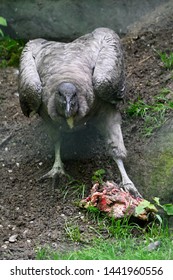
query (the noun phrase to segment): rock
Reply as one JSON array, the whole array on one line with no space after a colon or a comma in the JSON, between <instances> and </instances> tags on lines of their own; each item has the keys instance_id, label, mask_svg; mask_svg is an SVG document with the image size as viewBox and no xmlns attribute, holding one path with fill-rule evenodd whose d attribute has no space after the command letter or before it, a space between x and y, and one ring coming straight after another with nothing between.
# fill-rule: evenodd
<instances>
[{"instance_id":1,"label":"rock","mask_svg":"<svg viewBox=\"0 0 173 280\"><path fill-rule=\"evenodd\" d=\"M3 244L1 247L1 248L6 250L8 247L6 244Z\"/></svg>"},{"instance_id":2,"label":"rock","mask_svg":"<svg viewBox=\"0 0 173 280\"><path fill-rule=\"evenodd\" d=\"M151 252L151 251L155 250L160 246L161 242L160 241L157 241L150 243L147 247L146 249Z\"/></svg>"},{"instance_id":3,"label":"rock","mask_svg":"<svg viewBox=\"0 0 173 280\"><path fill-rule=\"evenodd\" d=\"M28 235L29 230L27 229L25 229L22 234L23 238L26 238Z\"/></svg>"},{"instance_id":4,"label":"rock","mask_svg":"<svg viewBox=\"0 0 173 280\"><path fill-rule=\"evenodd\" d=\"M11 243L15 243L17 240L18 234L15 234L9 237L9 242Z\"/></svg>"},{"instance_id":5,"label":"rock","mask_svg":"<svg viewBox=\"0 0 173 280\"><path fill-rule=\"evenodd\" d=\"M171 1L164 1L166 2L161 4L163 5L160 5L153 10L151 8L151 11L145 15L141 17L139 21L137 21L133 24L129 26L128 27L128 32L133 34L134 37L137 34L143 33L147 31L147 32L152 31L150 32L155 32L158 30L165 28L171 28L170 23L172 20L172 16L173 2Z\"/></svg>"},{"instance_id":6,"label":"rock","mask_svg":"<svg viewBox=\"0 0 173 280\"><path fill-rule=\"evenodd\" d=\"M52 0L42 0L24 1L18 0L14 1L8 0L1 0L1 15L7 19L8 24L7 28L2 28L5 34L7 31L10 36L17 36L24 39L29 39L41 37L46 38L71 40L93 30L97 27L108 27L113 29L119 33L126 33L128 25L133 23L149 12L153 11L158 5L167 2L166 0L147 0L143 1L135 0L112 0L108 1L106 0L98 1L100 0L90 1L80 0L76 1L70 0L58 0L60 1Z\"/></svg>"},{"instance_id":7,"label":"rock","mask_svg":"<svg viewBox=\"0 0 173 280\"><path fill-rule=\"evenodd\" d=\"M134 153L129 155L129 161L127 164L129 168L129 173L133 179L137 188L138 188L141 194L147 199L151 201L151 197L158 197L161 199L161 203L173 203L173 117L165 122L163 126L156 132L153 135L148 141L146 138L146 143L143 147L141 146L140 154Z\"/></svg>"}]
</instances>

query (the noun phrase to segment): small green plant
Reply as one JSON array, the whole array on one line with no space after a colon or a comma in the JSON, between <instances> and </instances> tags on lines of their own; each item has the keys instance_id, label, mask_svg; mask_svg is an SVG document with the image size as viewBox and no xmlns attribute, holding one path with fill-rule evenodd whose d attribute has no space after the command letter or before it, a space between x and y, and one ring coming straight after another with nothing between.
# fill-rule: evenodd
<instances>
[{"instance_id":1,"label":"small green plant","mask_svg":"<svg viewBox=\"0 0 173 280\"><path fill-rule=\"evenodd\" d=\"M80 242L81 240L81 236L80 229L78 225L74 223L75 224L71 223L67 223L66 221L65 227L65 231L67 236L71 241L76 242Z\"/></svg>"},{"instance_id":2,"label":"small green plant","mask_svg":"<svg viewBox=\"0 0 173 280\"><path fill-rule=\"evenodd\" d=\"M62 194L63 196L63 200L65 201L68 195L73 196L75 196L76 199L83 199L85 196L86 188L85 184L82 183L78 181L72 180L67 184L68 185L64 187Z\"/></svg>"},{"instance_id":3,"label":"small green plant","mask_svg":"<svg viewBox=\"0 0 173 280\"><path fill-rule=\"evenodd\" d=\"M8 36L5 35L1 28L1 26L7 26L7 22L5 18L0 16L0 67L14 66L18 66L21 53L24 46L24 42L21 40L17 40L13 39Z\"/></svg>"},{"instance_id":4,"label":"small green plant","mask_svg":"<svg viewBox=\"0 0 173 280\"><path fill-rule=\"evenodd\" d=\"M5 18L0 16L0 26L7 26L7 22ZM4 37L4 34L1 28L0 29L0 37Z\"/></svg>"},{"instance_id":5,"label":"small green plant","mask_svg":"<svg viewBox=\"0 0 173 280\"><path fill-rule=\"evenodd\" d=\"M0 39L0 52L1 56L0 57L0 67L14 66L18 66L20 57L22 51L24 46L24 42L21 40L15 40L11 38L7 37L2 37L4 38Z\"/></svg>"},{"instance_id":6,"label":"small green plant","mask_svg":"<svg viewBox=\"0 0 173 280\"><path fill-rule=\"evenodd\" d=\"M106 173L104 169L100 169L98 170L93 173L92 180L94 182L99 182L101 185L103 182L103 177L105 174Z\"/></svg>"},{"instance_id":7,"label":"small green plant","mask_svg":"<svg viewBox=\"0 0 173 280\"><path fill-rule=\"evenodd\" d=\"M92 206L88 206L87 209L88 212L93 214L96 215L100 216L101 212L98 208L91 205Z\"/></svg>"},{"instance_id":8,"label":"small green plant","mask_svg":"<svg viewBox=\"0 0 173 280\"><path fill-rule=\"evenodd\" d=\"M117 239L126 238L132 238L133 236L132 232L135 230L136 232L141 233L143 230L138 224L130 221L130 217L125 217L122 219L115 220L114 218L110 218L106 220L105 227L106 228L108 233L110 237L113 237Z\"/></svg>"},{"instance_id":9,"label":"small green plant","mask_svg":"<svg viewBox=\"0 0 173 280\"><path fill-rule=\"evenodd\" d=\"M38 247L38 249L37 247L35 251L36 253L36 259L39 260L47 260L54 259L55 261L55 254L53 254L52 250L48 247Z\"/></svg>"},{"instance_id":10,"label":"small green plant","mask_svg":"<svg viewBox=\"0 0 173 280\"><path fill-rule=\"evenodd\" d=\"M139 99L137 101L133 103L134 102L130 102L128 107L127 110L128 115L131 116L140 117L145 118L147 114L149 109L150 109L150 105L149 107L143 100Z\"/></svg>"},{"instance_id":11,"label":"small green plant","mask_svg":"<svg viewBox=\"0 0 173 280\"><path fill-rule=\"evenodd\" d=\"M173 52L170 52L169 56L167 53L163 52L157 52L164 66L164 68L168 69L169 70L173 69Z\"/></svg>"},{"instance_id":12,"label":"small green plant","mask_svg":"<svg viewBox=\"0 0 173 280\"><path fill-rule=\"evenodd\" d=\"M101 212L97 207L91 205L86 208L85 217L87 221L91 221L96 225L99 227L100 227L100 224L101 226L105 217L105 213Z\"/></svg>"},{"instance_id":13,"label":"small green plant","mask_svg":"<svg viewBox=\"0 0 173 280\"><path fill-rule=\"evenodd\" d=\"M160 204L160 199L157 197L155 197L154 200L157 206L161 207L168 216L173 216L173 204Z\"/></svg>"},{"instance_id":14,"label":"small green plant","mask_svg":"<svg viewBox=\"0 0 173 280\"><path fill-rule=\"evenodd\" d=\"M140 99L133 103L131 101L127 109L127 113L129 116L136 117L141 117L144 121L144 126L143 131L142 131L145 136L151 136L151 135L155 129L160 127L164 122L166 118L166 114L168 111L173 109L173 100L167 97L167 95L171 93L169 89L165 88L160 92L160 94L155 96L151 102L150 104L149 104L144 101Z\"/></svg>"},{"instance_id":15,"label":"small green plant","mask_svg":"<svg viewBox=\"0 0 173 280\"><path fill-rule=\"evenodd\" d=\"M136 207L135 212L137 216L143 213L146 208L147 208L153 211L155 214L156 219L162 224L162 219L161 215L157 213L158 211L157 206L158 206L163 209L167 216L173 216L173 204L162 204L161 205L160 200L158 197L154 197L156 198L153 198L154 203L149 202L148 200L144 200Z\"/></svg>"}]
</instances>

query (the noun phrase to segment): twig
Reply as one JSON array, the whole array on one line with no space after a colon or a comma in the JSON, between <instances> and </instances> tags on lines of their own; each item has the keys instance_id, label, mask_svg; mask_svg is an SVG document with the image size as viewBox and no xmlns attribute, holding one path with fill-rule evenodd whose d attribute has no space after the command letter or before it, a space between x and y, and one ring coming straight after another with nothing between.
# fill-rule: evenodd
<instances>
[{"instance_id":1,"label":"twig","mask_svg":"<svg viewBox=\"0 0 173 280\"><path fill-rule=\"evenodd\" d=\"M3 140L2 141L0 144L0 147L2 147L5 143L9 141L13 135L14 134L11 134L9 135Z\"/></svg>"},{"instance_id":2,"label":"twig","mask_svg":"<svg viewBox=\"0 0 173 280\"><path fill-rule=\"evenodd\" d=\"M141 64L146 61L150 58L151 58L151 55L147 57L139 62L139 64Z\"/></svg>"}]
</instances>

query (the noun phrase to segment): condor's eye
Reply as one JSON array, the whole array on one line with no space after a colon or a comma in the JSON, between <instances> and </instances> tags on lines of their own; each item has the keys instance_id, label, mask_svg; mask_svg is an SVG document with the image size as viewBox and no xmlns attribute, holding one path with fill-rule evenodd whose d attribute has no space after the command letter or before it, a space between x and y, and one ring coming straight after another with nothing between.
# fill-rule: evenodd
<instances>
[{"instance_id":1,"label":"condor's eye","mask_svg":"<svg viewBox=\"0 0 173 280\"><path fill-rule=\"evenodd\" d=\"M61 102L63 99L65 102L65 98L63 93L59 91L57 93L57 97L60 98Z\"/></svg>"},{"instance_id":2,"label":"condor's eye","mask_svg":"<svg viewBox=\"0 0 173 280\"><path fill-rule=\"evenodd\" d=\"M64 95L59 91L58 90L58 95L61 97Z\"/></svg>"}]
</instances>

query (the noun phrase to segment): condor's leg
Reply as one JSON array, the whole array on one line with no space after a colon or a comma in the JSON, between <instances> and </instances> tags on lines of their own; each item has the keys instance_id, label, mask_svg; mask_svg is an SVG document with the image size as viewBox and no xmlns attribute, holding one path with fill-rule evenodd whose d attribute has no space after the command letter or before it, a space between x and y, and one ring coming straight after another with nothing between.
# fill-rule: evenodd
<instances>
[{"instance_id":1,"label":"condor's leg","mask_svg":"<svg viewBox=\"0 0 173 280\"><path fill-rule=\"evenodd\" d=\"M65 173L62 161L61 162L60 151L60 141L56 141L55 144L55 158L53 166L50 171L41 177L42 180L49 178L51 178L55 179L59 177L61 177L66 174Z\"/></svg>"},{"instance_id":2,"label":"condor's leg","mask_svg":"<svg viewBox=\"0 0 173 280\"><path fill-rule=\"evenodd\" d=\"M46 127L47 132L51 139L54 144L55 150L55 158L53 166L49 172L44 175L39 179L43 180L42 179L52 178L55 179L59 177L61 177L66 174L65 173L63 165L60 154L60 150L62 138L61 134L56 126L46 113L44 113L43 109L41 112L40 110L40 115L43 119Z\"/></svg>"},{"instance_id":3,"label":"condor's leg","mask_svg":"<svg viewBox=\"0 0 173 280\"><path fill-rule=\"evenodd\" d=\"M128 176L123 163L123 158L127 157L126 156L126 147L125 149L121 128L121 118L120 113L115 111L115 109L111 110L113 109L110 107L105 117L100 119L103 121L101 121L99 126L103 135L104 135L108 149L109 153L113 158L117 165L121 175L122 179L122 184L125 191L128 191L135 196L142 197L133 183Z\"/></svg>"}]
</instances>

